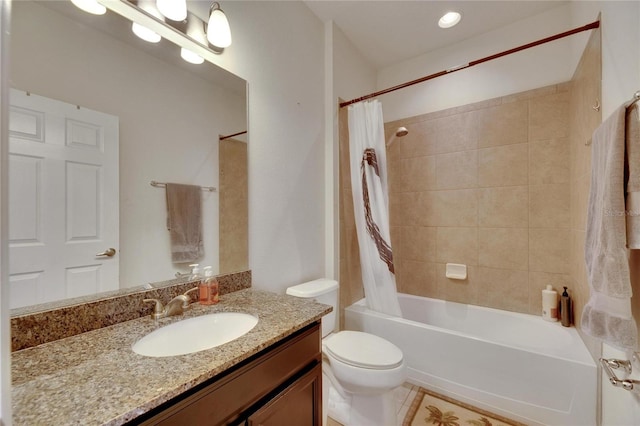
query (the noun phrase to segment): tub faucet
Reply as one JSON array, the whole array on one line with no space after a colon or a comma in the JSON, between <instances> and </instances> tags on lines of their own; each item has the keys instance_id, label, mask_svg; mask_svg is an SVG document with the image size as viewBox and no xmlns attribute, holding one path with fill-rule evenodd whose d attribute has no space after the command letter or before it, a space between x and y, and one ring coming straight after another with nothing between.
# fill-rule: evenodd
<instances>
[{"instance_id":1,"label":"tub faucet","mask_svg":"<svg viewBox=\"0 0 640 426\"><path fill-rule=\"evenodd\" d=\"M199 289L195 287L182 294L175 297L168 302L166 306L163 306L161 301L157 299L144 299L143 302L154 302L155 304L154 311L151 316L155 319L163 318L170 316L181 315L190 304L190 293Z\"/></svg>"}]
</instances>

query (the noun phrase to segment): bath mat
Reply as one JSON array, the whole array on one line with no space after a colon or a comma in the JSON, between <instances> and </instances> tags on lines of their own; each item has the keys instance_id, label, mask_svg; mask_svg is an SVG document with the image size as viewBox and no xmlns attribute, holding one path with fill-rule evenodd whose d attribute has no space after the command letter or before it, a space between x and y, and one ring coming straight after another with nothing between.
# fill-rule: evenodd
<instances>
[{"instance_id":1,"label":"bath mat","mask_svg":"<svg viewBox=\"0 0 640 426\"><path fill-rule=\"evenodd\" d=\"M490 412L433 392L420 387L415 398L412 403L401 426L428 426L432 425L451 426L527 426L522 423L511 420Z\"/></svg>"}]
</instances>

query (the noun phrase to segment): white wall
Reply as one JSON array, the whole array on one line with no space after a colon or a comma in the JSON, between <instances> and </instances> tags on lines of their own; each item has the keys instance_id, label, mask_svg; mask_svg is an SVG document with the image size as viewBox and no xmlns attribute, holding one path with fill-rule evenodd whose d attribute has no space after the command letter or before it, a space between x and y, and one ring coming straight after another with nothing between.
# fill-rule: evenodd
<instances>
[{"instance_id":1,"label":"white wall","mask_svg":"<svg viewBox=\"0 0 640 426\"><path fill-rule=\"evenodd\" d=\"M485 63L381 96L385 121L391 121L502 96L570 80L587 39L587 33L583 33ZM377 91L441 71L574 28L592 22L596 18L576 24L569 23L570 7L567 3L538 15L515 22L508 26L489 32L382 69L378 72ZM576 39L581 47L576 49Z\"/></svg>"},{"instance_id":2,"label":"white wall","mask_svg":"<svg viewBox=\"0 0 640 426\"><path fill-rule=\"evenodd\" d=\"M339 210L340 206L339 193L339 148L338 125L339 99L347 100L375 90L376 74L375 68L367 61L333 22L325 22L325 43L326 55L329 59L330 78L326 82L327 95L325 101L327 125L326 162L325 186L327 205L327 223L326 227L327 237L326 249L327 253L327 276L339 279L339 250L340 246L339 229Z\"/></svg>"},{"instance_id":3,"label":"white wall","mask_svg":"<svg viewBox=\"0 0 640 426\"><path fill-rule=\"evenodd\" d=\"M334 103L340 97L347 100L358 97L375 89L377 73L373 65L369 63L347 38L342 30L331 23L333 29L334 93Z\"/></svg>"},{"instance_id":4,"label":"white wall","mask_svg":"<svg viewBox=\"0 0 640 426\"><path fill-rule=\"evenodd\" d=\"M177 270L187 271L186 265L176 265L171 262L169 236L166 226L165 190L149 186L151 180L218 187L218 134L234 133L246 127L246 99L241 95L215 85L180 68L151 56L105 34L77 24L60 14L29 2L16 2L12 12L11 86L120 117L120 240L119 251L121 288L172 278ZM203 192L203 235L206 255L199 263L218 268L218 193Z\"/></svg>"},{"instance_id":5,"label":"white wall","mask_svg":"<svg viewBox=\"0 0 640 426\"><path fill-rule=\"evenodd\" d=\"M234 43L219 57L219 65L249 81L249 264L252 271L254 287L283 293L287 286L324 276L325 264L324 122L324 34L323 25L302 2L276 1L223 2L222 7L229 19ZM210 2L192 1L189 6L200 17L207 16Z\"/></svg>"}]
</instances>

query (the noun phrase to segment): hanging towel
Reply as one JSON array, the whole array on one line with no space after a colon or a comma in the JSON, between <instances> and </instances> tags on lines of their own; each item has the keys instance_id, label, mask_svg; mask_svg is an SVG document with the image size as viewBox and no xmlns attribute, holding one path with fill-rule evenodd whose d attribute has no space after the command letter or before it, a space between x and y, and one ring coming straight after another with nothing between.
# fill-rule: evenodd
<instances>
[{"instance_id":1,"label":"hanging towel","mask_svg":"<svg viewBox=\"0 0 640 426\"><path fill-rule=\"evenodd\" d=\"M637 350L637 327L632 316L630 299L632 295L626 240L625 201L625 169L629 170L625 153L625 134L626 108L622 105L604 122L595 131L592 138L592 168L585 247L585 258L587 269L587 277L590 287L590 298L582 313L581 326L584 332L617 348L625 350Z\"/></svg>"},{"instance_id":2,"label":"hanging towel","mask_svg":"<svg viewBox=\"0 0 640 426\"><path fill-rule=\"evenodd\" d=\"M204 249L202 235L202 221L201 188L198 186L167 183L166 188L167 212L168 210L167 224L170 234L172 261L174 263L184 263L193 262L201 258L204 253Z\"/></svg>"},{"instance_id":3,"label":"hanging towel","mask_svg":"<svg viewBox=\"0 0 640 426\"><path fill-rule=\"evenodd\" d=\"M636 102L627 109L626 124L626 147L628 170L628 176L626 193L626 214L627 236L627 246L631 249L640 249L640 104Z\"/></svg>"}]
</instances>

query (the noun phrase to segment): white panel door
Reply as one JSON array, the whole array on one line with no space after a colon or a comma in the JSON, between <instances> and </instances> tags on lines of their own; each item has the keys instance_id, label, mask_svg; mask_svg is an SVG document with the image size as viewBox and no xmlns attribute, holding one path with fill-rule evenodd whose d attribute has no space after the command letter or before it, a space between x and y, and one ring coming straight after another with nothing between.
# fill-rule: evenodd
<instances>
[{"instance_id":1,"label":"white panel door","mask_svg":"<svg viewBox=\"0 0 640 426\"><path fill-rule=\"evenodd\" d=\"M9 126L10 140L9 184L10 260L10 295L12 308L98 293L118 288L119 261L117 252L119 237L118 150L119 121L117 117L12 89ZM98 256L110 248L117 249L114 256Z\"/></svg>"}]
</instances>

